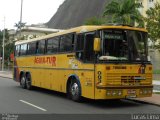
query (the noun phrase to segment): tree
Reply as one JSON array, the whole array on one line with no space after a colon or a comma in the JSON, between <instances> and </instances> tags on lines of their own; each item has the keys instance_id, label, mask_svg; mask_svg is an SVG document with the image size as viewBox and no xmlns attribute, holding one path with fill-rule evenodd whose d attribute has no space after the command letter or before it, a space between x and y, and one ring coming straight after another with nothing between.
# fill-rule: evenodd
<instances>
[{"instance_id":1,"label":"tree","mask_svg":"<svg viewBox=\"0 0 160 120\"><path fill-rule=\"evenodd\" d=\"M18 28L16 29L19 30L24 27L25 27L26 23L23 23L19 21L18 23L15 23L14 27Z\"/></svg>"},{"instance_id":2,"label":"tree","mask_svg":"<svg viewBox=\"0 0 160 120\"><path fill-rule=\"evenodd\" d=\"M160 4L158 3L156 3L154 8L149 8L151 9L147 10L146 15L147 13L147 17L144 18L146 23L146 27L148 31L149 35L149 37L153 43L153 47L160 49L160 43L155 46L155 42L156 43L159 38L160 40Z\"/></svg>"},{"instance_id":3,"label":"tree","mask_svg":"<svg viewBox=\"0 0 160 120\"><path fill-rule=\"evenodd\" d=\"M105 10L103 15L106 17L111 17L111 21L109 22L116 23L131 25L135 25L134 24L136 21L139 25L139 21L140 22L142 26L142 16L139 11L138 8L144 7L139 3L134 1L136 0L125 0L115 1L115 0L110 3L106 5Z\"/></svg>"},{"instance_id":4,"label":"tree","mask_svg":"<svg viewBox=\"0 0 160 120\"><path fill-rule=\"evenodd\" d=\"M87 25L100 25L105 24L105 22L104 18L101 18L93 17L91 18L86 20L84 24Z\"/></svg>"},{"instance_id":5,"label":"tree","mask_svg":"<svg viewBox=\"0 0 160 120\"><path fill-rule=\"evenodd\" d=\"M7 29L5 29L5 39L4 43L5 47L5 49L4 53L5 51L4 55L5 65L7 65L8 61L9 57L10 59L10 54L13 53L14 49L14 44L12 41L10 44L9 38L9 34ZM0 46L4 45L3 44L2 40L3 42L3 31L4 30L0 31ZM2 58L3 49L4 48L0 47L0 55Z\"/></svg>"}]
</instances>

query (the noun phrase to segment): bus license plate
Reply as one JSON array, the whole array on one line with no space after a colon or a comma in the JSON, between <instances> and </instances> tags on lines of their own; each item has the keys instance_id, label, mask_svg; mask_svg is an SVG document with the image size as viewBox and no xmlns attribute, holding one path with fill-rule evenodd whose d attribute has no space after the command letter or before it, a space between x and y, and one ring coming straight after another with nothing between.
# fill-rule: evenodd
<instances>
[{"instance_id":1,"label":"bus license plate","mask_svg":"<svg viewBox=\"0 0 160 120\"><path fill-rule=\"evenodd\" d=\"M136 94L136 90L130 89L127 91L128 95L135 95Z\"/></svg>"},{"instance_id":2,"label":"bus license plate","mask_svg":"<svg viewBox=\"0 0 160 120\"><path fill-rule=\"evenodd\" d=\"M134 95L127 95L126 98L136 98L138 96Z\"/></svg>"}]
</instances>

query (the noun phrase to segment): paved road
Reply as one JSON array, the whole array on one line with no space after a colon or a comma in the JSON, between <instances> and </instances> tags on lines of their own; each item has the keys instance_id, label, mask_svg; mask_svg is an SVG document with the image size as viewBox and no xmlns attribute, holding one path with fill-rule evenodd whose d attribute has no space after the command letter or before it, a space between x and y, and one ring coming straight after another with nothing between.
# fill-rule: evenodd
<instances>
[{"instance_id":1,"label":"paved road","mask_svg":"<svg viewBox=\"0 0 160 120\"><path fill-rule=\"evenodd\" d=\"M0 78L0 113L10 113L19 114L23 113L28 114L47 114L51 113L62 114L114 114L124 114L145 113L160 113L160 107L152 105L141 103L126 100L122 100L118 102L101 101L97 101L89 100L85 99L82 103L77 103L67 99L65 95L59 93L41 89L36 89L32 91L25 90L20 87L19 88L19 83L14 82L13 80L4 78Z\"/></svg>"}]
</instances>

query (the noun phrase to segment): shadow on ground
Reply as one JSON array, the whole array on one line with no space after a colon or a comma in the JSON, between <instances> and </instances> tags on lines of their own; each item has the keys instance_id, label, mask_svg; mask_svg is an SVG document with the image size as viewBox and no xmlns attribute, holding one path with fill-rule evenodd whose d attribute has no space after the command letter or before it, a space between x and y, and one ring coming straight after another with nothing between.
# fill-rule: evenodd
<instances>
[{"instance_id":1,"label":"shadow on ground","mask_svg":"<svg viewBox=\"0 0 160 120\"><path fill-rule=\"evenodd\" d=\"M118 108L133 107L142 106L146 104L146 103L137 102L125 99L115 100L93 100L85 98L82 98L81 102L78 102L78 104L85 104L85 105L94 107L103 109L108 108ZM54 91L49 90L36 87L35 86L33 90L30 91L33 92L41 94L44 94L48 96L55 97L62 99L66 99L66 103L68 100L69 102L73 102L76 103L73 101L68 99L66 95L66 94ZM22 89L22 88L18 86L18 87L15 88L21 89Z\"/></svg>"}]
</instances>

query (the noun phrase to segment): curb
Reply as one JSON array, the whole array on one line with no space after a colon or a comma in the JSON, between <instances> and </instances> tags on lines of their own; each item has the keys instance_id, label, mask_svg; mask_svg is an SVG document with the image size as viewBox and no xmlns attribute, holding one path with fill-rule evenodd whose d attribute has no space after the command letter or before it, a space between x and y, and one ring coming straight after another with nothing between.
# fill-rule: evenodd
<instances>
[{"instance_id":1,"label":"curb","mask_svg":"<svg viewBox=\"0 0 160 120\"><path fill-rule=\"evenodd\" d=\"M129 99L126 100L131 100L132 101L141 103L146 104L154 105L160 107L160 104L150 102L141 100Z\"/></svg>"},{"instance_id":2,"label":"curb","mask_svg":"<svg viewBox=\"0 0 160 120\"><path fill-rule=\"evenodd\" d=\"M0 76L2 78L3 78L14 79L11 77Z\"/></svg>"}]
</instances>

